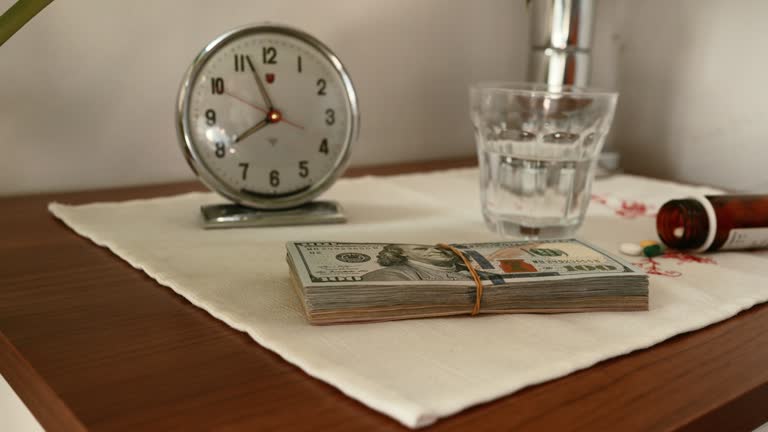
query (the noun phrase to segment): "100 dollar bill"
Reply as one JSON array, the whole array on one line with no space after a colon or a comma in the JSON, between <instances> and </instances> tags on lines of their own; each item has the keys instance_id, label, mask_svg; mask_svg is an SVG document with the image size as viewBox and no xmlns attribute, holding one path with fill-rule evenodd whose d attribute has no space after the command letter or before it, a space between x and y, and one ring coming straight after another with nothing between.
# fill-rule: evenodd
<instances>
[{"instance_id":1,"label":"100 dollar bill","mask_svg":"<svg viewBox=\"0 0 768 432\"><path fill-rule=\"evenodd\" d=\"M472 280L471 273L461 259L451 251L434 245L330 242L288 242L287 249L290 260L303 286L329 284L338 285L346 283L358 285L368 283L376 284L405 282L409 284L464 283ZM644 275L644 273L623 260L587 243L573 239L568 240L473 243L453 244L469 261L485 284L498 284L511 283L516 279L542 278L585 277Z\"/></svg>"}]
</instances>

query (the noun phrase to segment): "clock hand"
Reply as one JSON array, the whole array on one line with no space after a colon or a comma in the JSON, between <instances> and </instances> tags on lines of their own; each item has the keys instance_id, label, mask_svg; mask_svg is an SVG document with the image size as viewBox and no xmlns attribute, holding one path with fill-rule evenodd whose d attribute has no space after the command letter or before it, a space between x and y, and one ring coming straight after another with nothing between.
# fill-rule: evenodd
<instances>
[{"instance_id":1,"label":"clock hand","mask_svg":"<svg viewBox=\"0 0 768 432\"><path fill-rule=\"evenodd\" d=\"M262 97L264 101L267 105L269 110L272 111L274 106L271 100L261 79L259 74L251 60L249 55L245 57L251 69L257 85Z\"/></svg>"},{"instance_id":2,"label":"clock hand","mask_svg":"<svg viewBox=\"0 0 768 432\"><path fill-rule=\"evenodd\" d=\"M271 111L264 108L254 104L232 93L226 91L223 93L251 107L268 115L272 112L277 112L274 110ZM294 127L299 129L304 130L304 126L291 121L280 115L278 121L281 121ZM277 121L270 121L273 123Z\"/></svg>"},{"instance_id":3,"label":"clock hand","mask_svg":"<svg viewBox=\"0 0 768 432\"><path fill-rule=\"evenodd\" d=\"M264 114L268 114L269 110L262 107L254 104L240 97L225 90L224 93L229 96L255 109L264 113Z\"/></svg>"},{"instance_id":4,"label":"clock hand","mask_svg":"<svg viewBox=\"0 0 768 432\"><path fill-rule=\"evenodd\" d=\"M269 117L266 117L259 122L245 131L235 137L234 142L237 143L241 141L266 126L270 123Z\"/></svg>"}]
</instances>

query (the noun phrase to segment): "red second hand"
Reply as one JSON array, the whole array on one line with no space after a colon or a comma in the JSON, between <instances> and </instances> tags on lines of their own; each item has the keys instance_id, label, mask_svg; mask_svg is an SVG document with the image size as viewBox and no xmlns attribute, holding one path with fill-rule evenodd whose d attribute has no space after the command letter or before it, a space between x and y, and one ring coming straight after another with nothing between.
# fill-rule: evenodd
<instances>
[{"instance_id":1,"label":"red second hand","mask_svg":"<svg viewBox=\"0 0 768 432\"><path fill-rule=\"evenodd\" d=\"M245 100L240 97L226 91L224 93L233 98L262 112L269 115L272 111L270 111ZM282 121L286 123L299 129L304 130L304 127L300 125L290 121L281 116L280 115L278 122Z\"/></svg>"}]
</instances>

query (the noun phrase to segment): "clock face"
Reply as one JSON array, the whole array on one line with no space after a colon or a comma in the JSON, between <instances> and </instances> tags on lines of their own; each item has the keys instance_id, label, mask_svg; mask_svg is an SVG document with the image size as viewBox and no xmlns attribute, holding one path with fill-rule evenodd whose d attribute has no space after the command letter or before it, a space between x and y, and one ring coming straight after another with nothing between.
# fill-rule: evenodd
<instances>
[{"instance_id":1,"label":"clock face","mask_svg":"<svg viewBox=\"0 0 768 432\"><path fill-rule=\"evenodd\" d=\"M245 205L263 208L277 208L298 205L325 190L335 179L343 168L354 133L357 116L355 95L349 80L338 61L323 45L303 33L278 27L251 27L227 34L211 44L190 71L180 99L184 144L190 155L193 167L204 182L227 197Z\"/></svg>"}]
</instances>

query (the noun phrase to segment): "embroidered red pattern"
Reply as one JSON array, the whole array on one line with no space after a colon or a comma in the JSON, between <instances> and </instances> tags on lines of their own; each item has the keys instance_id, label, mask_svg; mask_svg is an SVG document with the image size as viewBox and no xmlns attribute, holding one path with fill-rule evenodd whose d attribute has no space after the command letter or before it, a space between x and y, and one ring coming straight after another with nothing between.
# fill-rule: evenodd
<instances>
[{"instance_id":1,"label":"embroidered red pattern","mask_svg":"<svg viewBox=\"0 0 768 432\"><path fill-rule=\"evenodd\" d=\"M664 258L665 260L671 260L678 265L690 263L711 264L717 264L713 258L699 256L675 250L668 250L661 256L656 258ZM671 270L662 268L662 263L656 259L650 258L645 258L641 261L633 263L645 271L650 275L656 275L670 277L678 277L682 276L682 272L677 270Z\"/></svg>"},{"instance_id":2,"label":"embroidered red pattern","mask_svg":"<svg viewBox=\"0 0 768 432\"><path fill-rule=\"evenodd\" d=\"M591 198L593 202L603 205L613 210L616 215L626 218L631 219L642 216L655 217L657 210L654 206L643 203L639 201L632 201L619 199L615 199L603 196L593 194Z\"/></svg>"}]
</instances>

